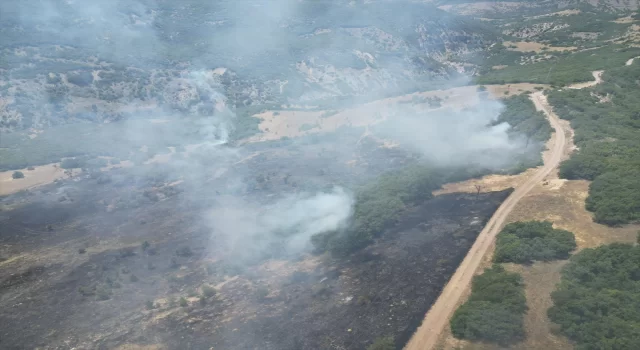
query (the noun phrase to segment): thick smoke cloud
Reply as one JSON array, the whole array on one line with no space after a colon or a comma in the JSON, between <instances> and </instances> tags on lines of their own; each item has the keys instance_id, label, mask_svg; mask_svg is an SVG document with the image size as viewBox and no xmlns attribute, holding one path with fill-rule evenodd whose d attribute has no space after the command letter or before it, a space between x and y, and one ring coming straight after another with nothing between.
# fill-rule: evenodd
<instances>
[{"instance_id":1,"label":"thick smoke cloud","mask_svg":"<svg viewBox=\"0 0 640 350\"><path fill-rule=\"evenodd\" d=\"M367 11L352 13L346 18L324 1L318 9L318 23L292 23L300 11L309 11L296 0L259 0L255 1L229 1L224 3L227 19L220 20L212 19L208 27L196 28L192 36L200 39L193 44L193 50L202 54L192 56L189 62L181 62L181 75L173 83L168 101L174 110L158 109L153 117L164 118L177 110L193 123L188 127L179 127L175 130L182 144L207 143L195 156L172 161L170 165L185 178L189 195L196 195L204 184L202 158L214 159L221 174L237 162L237 150L226 146L234 128L235 116L218 78L213 72L208 56L214 52L224 52L224 57L247 64L257 63L273 51L285 52L281 58L281 65L291 58L287 46L293 34L287 30L295 25L320 29L332 19L352 23L384 23L381 18L371 18ZM145 1L116 1L45 0L33 2L4 2L0 8L4 14L13 14L18 25L37 29L37 34L48 37L58 37L120 63L134 63L147 69L155 68L149 62L163 62L174 49L171 41L189 38L179 24L188 27L189 17L179 18L170 23L157 23L156 3ZM347 223L352 211L354 200L351 194L341 188L327 192L283 195L264 206L256 204L251 198L220 198L204 219L214 233L224 237L220 246L241 260L252 254L267 255L275 249L288 256L307 250L310 237L317 233L339 229ZM420 153L428 160L439 165L458 165L471 163L496 168L506 165L502 162L521 150L521 144L509 138L507 125L490 126L502 108L499 102L483 101L473 109L464 111L442 110L426 113L393 106L386 122L377 126L373 132L386 138L399 140L402 145ZM364 75L352 78L351 85L361 90L372 85L371 97L404 90L398 82L373 86L373 80L390 81L393 74L404 74L410 69L396 60L388 63L355 48L343 56L350 66L356 56L367 62ZM308 50L307 56L320 61L327 55L345 51L345 41L314 40L322 45ZM125 124L123 132L138 144L155 144L159 136L147 133L143 128ZM287 81L300 80L300 75L292 65ZM336 58L332 57L332 62L326 63L327 71L336 71ZM353 153L353 145L344 145L344 153ZM412 16L407 16L407 26L414 25ZM398 53L407 49L399 44ZM315 79L310 70L307 79ZM238 189L245 185L237 182Z\"/></svg>"},{"instance_id":2,"label":"thick smoke cloud","mask_svg":"<svg viewBox=\"0 0 640 350\"><path fill-rule=\"evenodd\" d=\"M215 242L215 249L224 256L231 256L233 260L243 262L258 260L265 257L282 257L293 256L310 248L310 237L316 234L340 229L345 227L351 214L353 205L353 199L351 195L340 188L335 188L329 192L316 194L306 193L287 195L277 201L266 206L258 206L254 203L246 202L239 198L222 198L215 209L211 210L207 216L208 224L212 227L214 235L224 237Z\"/></svg>"},{"instance_id":3,"label":"thick smoke cloud","mask_svg":"<svg viewBox=\"0 0 640 350\"><path fill-rule=\"evenodd\" d=\"M472 108L458 111L450 109L418 112L408 109L396 111L389 117L389 121L375 128L377 134L399 141L402 145L420 153L433 164L440 166L451 166L474 165L496 169L509 165L512 157L521 152L524 146L523 140L510 137L508 133L510 127L506 122L494 125L497 117L504 107L500 102L493 100L484 100Z\"/></svg>"}]
</instances>

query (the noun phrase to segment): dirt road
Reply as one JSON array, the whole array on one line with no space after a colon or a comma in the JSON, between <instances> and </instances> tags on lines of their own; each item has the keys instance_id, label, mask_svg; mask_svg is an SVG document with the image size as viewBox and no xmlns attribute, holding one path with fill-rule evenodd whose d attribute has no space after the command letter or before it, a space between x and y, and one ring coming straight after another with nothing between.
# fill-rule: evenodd
<instances>
[{"instance_id":1,"label":"dirt road","mask_svg":"<svg viewBox=\"0 0 640 350\"><path fill-rule=\"evenodd\" d=\"M571 84L573 85L568 85L567 88L572 89L581 89L594 86L600 84L602 81L602 75L604 71L593 71L592 74L595 80L593 81L581 83Z\"/></svg>"},{"instance_id":2,"label":"dirt road","mask_svg":"<svg viewBox=\"0 0 640 350\"><path fill-rule=\"evenodd\" d=\"M550 108L542 92L533 93L531 98L537 109L544 112L555 131L554 136L553 148L543 167L538 170L535 174L515 190L498 209L481 232L465 258L447 284L438 298L425 317L422 324L405 347L405 350L426 350L431 349L435 346L439 335L445 328L463 294L469 285L484 256L492 245L495 238L509 214L518 202L552 171L556 169L562 159L567 144L565 133L556 114Z\"/></svg>"}]
</instances>

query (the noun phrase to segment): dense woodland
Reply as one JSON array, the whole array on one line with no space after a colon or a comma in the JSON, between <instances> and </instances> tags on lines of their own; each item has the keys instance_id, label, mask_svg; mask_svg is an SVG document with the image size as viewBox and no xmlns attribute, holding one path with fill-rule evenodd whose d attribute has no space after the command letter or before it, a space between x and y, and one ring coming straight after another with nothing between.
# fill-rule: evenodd
<instances>
[{"instance_id":1,"label":"dense woodland","mask_svg":"<svg viewBox=\"0 0 640 350\"><path fill-rule=\"evenodd\" d=\"M529 222L516 222L506 225L498 235L496 243L496 250L494 256L494 262L510 262L522 264L528 264L534 261L548 261L558 259L565 259L569 257L570 252L576 248L576 243L574 234L568 231L560 229L554 229L552 223L547 221L531 221Z\"/></svg>"},{"instance_id":2,"label":"dense woodland","mask_svg":"<svg viewBox=\"0 0 640 350\"><path fill-rule=\"evenodd\" d=\"M557 289L552 295L554 305L548 312L550 319L560 326L560 332L575 341L577 350L626 349L640 349L640 246L616 243L592 249L586 249L573 256L562 272L562 280Z\"/></svg>"},{"instance_id":3,"label":"dense woodland","mask_svg":"<svg viewBox=\"0 0 640 350\"><path fill-rule=\"evenodd\" d=\"M612 225L623 224L640 220L640 153L640 63L635 62L629 66L623 66L608 70L603 75L604 82L591 89L554 91L549 96L549 100L560 117L569 120L575 132L575 140L578 150L569 160L563 163L560 169L561 177L569 179L584 179L592 181L586 203L587 209L594 212L596 222Z\"/></svg>"},{"instance_id":4,"label":"dense woodland","mask_svg":"<svg viewBox=\"0 0 640 350\"><path fill-rule=\"evenodd\" d=\"M472 290L468 301L457 309L450 322L452 333L456 338L477 341L483 341L507 345L522 340L525 335L523 317L527 309L522 279L519 274L505 271L501 265L497 264L485 270L483 274L474 277L472 284Z\"/></svg>"}]
</instances>

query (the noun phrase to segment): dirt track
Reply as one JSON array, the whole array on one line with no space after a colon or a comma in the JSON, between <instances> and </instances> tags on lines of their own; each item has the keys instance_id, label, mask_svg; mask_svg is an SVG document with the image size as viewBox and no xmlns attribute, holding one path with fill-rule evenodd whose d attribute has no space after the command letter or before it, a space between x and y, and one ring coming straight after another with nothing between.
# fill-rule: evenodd
<instances>
[{"instance_id":1,"label":"dirt track","mask_svg":"<svg viewBox=\"0 0 640 350\"><path fill-rule=\"evenodd\" d=\"M572 89L581 89L591 87L600 84L602 81L602 75L604 71L593 71L592 74L595 80L593 81L586 82L582 83L578 83L567 86L567 88Z\"/></svg>"},{"instance_id":2,"label":"dirt track","mask_svg":"<svg viewBox=\"0 0 640 350\"><path fill-rule=\"evenodd\" d=\"M423 322L406 346L404 350L425 350L434 348L440 334L446 326L463 294L469 285L484 256L491 246L496 236L506 219L517 203L551 172L556 169L562 159L567 144L565 133L556 114L551 109L542 92L537 92L530 96L537 109L543 111L549 120L551 126L555 129L553 147L550 155L546 160L544 165L530 178L515 190L501 205L479 235L469 252L447 284L438 298L424 318Z\"/></svg>"}]
</instances>

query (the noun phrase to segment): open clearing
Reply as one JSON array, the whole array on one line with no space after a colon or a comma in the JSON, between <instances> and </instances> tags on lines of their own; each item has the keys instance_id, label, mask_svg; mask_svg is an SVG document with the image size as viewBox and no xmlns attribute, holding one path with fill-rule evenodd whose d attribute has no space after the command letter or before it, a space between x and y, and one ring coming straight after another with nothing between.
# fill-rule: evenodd
<instances>
[{"instance_id":1,"label":"open clearing","mask_svg":"<svg viewBox=\"0 0 640 350\"><path fill-rule=\"evenodd\" d=\"M536 42L528 42L524 41L516 42L505 41L503 44L507 49L511 51L526 52L534 52L538 53L545 50L552 51L572 51L578 48L573 46L567 47L562 47L548 46L548 45Z\"/></svg>"},{"instance_id":2,"label":"open clearing","mask_svg":"<svg viewBox=\"0 0 640 350\"><path fill-rule=\"evenodd\" d=\"M342 126L368 126L384 121L396 111L399 103L413 103L423 105L429 109L436 109L427 106L427 99L439 99L441 104L440 108L448 108L459 110L476 105L479 101L478 85L453 88L449 89L420 92L377 100L358 106L342 110L297 111L289 110L270 110L253 116L262 120L259 126L261 133L250 138L248 142L255 142L279 139L285 137L297 137L312 133L325 132L332 132ZM542 84L518 83L517 84L485 85L491 97L496 98L528 92L532 92L548 86Z\"/></svg>"},{"instance_id":3,"label":"open clearing","mask_svg":"<svg viewBox=\"0 0 640 350\"><path fill-rule=\"evenodd\" d=\"M0 172L0 196L2 196L18 192L18 191L50 183L65 176L64 169L60 168L58 163L54 163L41 166L37 166L33 167L34 170L21 169L20 171L24 174L24 178L18 179L12 179L13 170Z\"/></svg>"}]
</instances>

